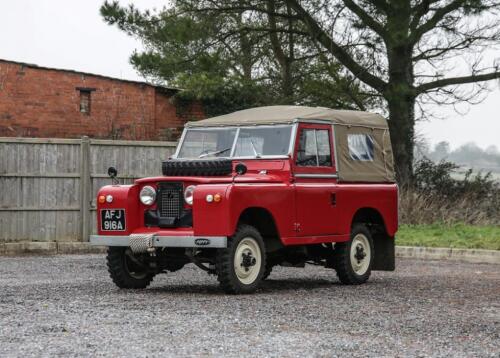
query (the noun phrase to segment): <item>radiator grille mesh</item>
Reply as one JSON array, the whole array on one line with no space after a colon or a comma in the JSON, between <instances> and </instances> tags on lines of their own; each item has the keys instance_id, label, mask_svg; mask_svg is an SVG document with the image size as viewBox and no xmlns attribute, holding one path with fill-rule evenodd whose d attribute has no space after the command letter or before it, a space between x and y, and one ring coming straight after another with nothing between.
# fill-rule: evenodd
<instances>
[{"instance_id":1,"label":"radiator grille mesh","mask_svg":"<svg viewBox=\"0 0 500 358\"><path fill-rule=\"evenodd\" d=\"M183 204L183 198L182 183L159 183L159 194L157 203L160 217L176 218L180 217Z\"/></svg>"}]
</instances>

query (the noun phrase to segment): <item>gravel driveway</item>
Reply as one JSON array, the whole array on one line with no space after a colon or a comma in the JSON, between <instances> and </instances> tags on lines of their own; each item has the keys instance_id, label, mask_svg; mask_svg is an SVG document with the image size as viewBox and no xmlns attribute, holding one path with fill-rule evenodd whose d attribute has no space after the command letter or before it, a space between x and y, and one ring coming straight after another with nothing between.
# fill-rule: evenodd
<instances>
[{"instance_id":1,"label":"gravel driveway","mask_svg":"<svg viewBox=\"0 0 500 358\"><path fill-rule=\"evenodd\" d=\"M0 257L0 357L23 356L246 356L250 357L335 356L412 356L500 357L500 266L426 261L400 260L394 273L375 272L368 284L354 287L340 285L333 270L310 266L305 269L277 267L258 293L250 296L227 296L220 292L215 278L190 265L177 273L157 276L149 289L141 291L125 291L115 288L107 274L103 255L83 256L17 257Z\"/></svg>"}]
</instances>

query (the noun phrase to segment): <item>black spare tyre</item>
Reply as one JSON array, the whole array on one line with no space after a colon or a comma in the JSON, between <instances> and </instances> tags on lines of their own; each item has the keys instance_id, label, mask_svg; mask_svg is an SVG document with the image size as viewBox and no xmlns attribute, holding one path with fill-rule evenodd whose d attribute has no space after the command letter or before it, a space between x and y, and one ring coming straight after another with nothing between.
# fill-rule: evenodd
<instances>
[{"instance_id":1,"label":"black spare tyre","mask_svg":"<svg viewBox=\"0 0 500 358\"><path fill-rule=\"evenodd\" d=\"M162 166L162 173L166 176L225 176L232 173L232 161L229 159L201 159L199 160L195 159L191 160L185 159L173 159L169 160L163 161Z\"/></svg>"}]
</instances>

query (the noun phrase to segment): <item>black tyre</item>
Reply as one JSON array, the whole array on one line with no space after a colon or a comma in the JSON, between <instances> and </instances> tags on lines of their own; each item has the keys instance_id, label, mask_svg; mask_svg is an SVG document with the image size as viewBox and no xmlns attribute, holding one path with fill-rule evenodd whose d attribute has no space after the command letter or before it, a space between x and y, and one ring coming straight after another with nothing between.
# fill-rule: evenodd
<instances>
[{"instance_id":1,"label":"black tyre","mask_svg":"<svg viewBox=\"0 0 500 358\"><path fill-rule=\"evenodd\" d=\"M134 255L129 248L123 247L109 247L107 253L107 261L108 271L113 281L119 288L132 289L142 289L147 287L151 282L155 275L149 271L146 265L142 264L140 255Z\"/></svg>"},{"instance_id":2,"label":"black tyre","mask_svg":"<svg viewBox=\"0 0 500 358\"><path fill-rule=\"evenodd\" d=\"M234 235L228 239L228 247L223 249L218 249L216 257L216 271L221 288L227 293L238 294L245 294L254 292L263 278L266 266L266 255L264 242L261 235L254 227L247 225L240 225Z\"/></svg>"},{"instance_id":3,"label":"black tyre","mask_svg":"<svg viewBox=\"0 0 500 358\"><path fill-rule=\"evenodd\" d=\"M274 266L271 263L267 262L266 265L265 270L263 275L262 280L266 280L270 275Z\"/></svg>"},{"instance_id":4,"label":"black tyre","mask_svg":"<svg viewBox=\"0 0 500 358\"><path fill-rule=\"evenodd\" d=\"M166 176L225 176L232 173L232 161L228 159L209 159L191 160L173 159L171 160L163 161L162 166L162 173Z\"/></svg>"},{"instance_id":5,"label":"black tyre","mask_svg":"<svg viewBox=\"0 0 500 358\"><path fill-rule=\"evenodd\" d=\"M370 232L364 224L355 224L352 229L350 241L342 243L336 243L334 251L334 265L338 277L343 284L348 284L352 285L365 283L370 277L374 254L373 241Z\"/></svg>"}]
</instances>

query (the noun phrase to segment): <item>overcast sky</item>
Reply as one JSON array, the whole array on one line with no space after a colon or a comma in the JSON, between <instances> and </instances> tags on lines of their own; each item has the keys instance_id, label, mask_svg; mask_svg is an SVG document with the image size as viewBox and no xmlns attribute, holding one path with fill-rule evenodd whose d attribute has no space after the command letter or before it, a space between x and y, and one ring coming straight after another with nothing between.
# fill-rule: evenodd
<instances>
[{"instance_id":1,"label":"overcast sky","mask_svg":"<svg viewBox=\"0 0 500 358\"><path fill-rule=\"evenodd\" d=\"M110 27L103 22L98 11L103 0L81 0L77 1L57 0L0 0L0 58L4 59L37 64L42 66L77 70L126 79L141 80L128 61L129 55L141 46L139 42L127 36L114 27ZM449 109L443 110L443 114L447 119L421 123L417 127L417 133L424 136L433 144L442 141L449 141L453 148L472 140L484 148L491 144L500 147L500 90L498 81L492 84L493 91L483 103L470 107L467 115L461 116ZM141 8L162 7L168 0L137 0L133 3ZM126 0L120 2L126 4L132 1Z\"/></svg>"}]
</instances>

